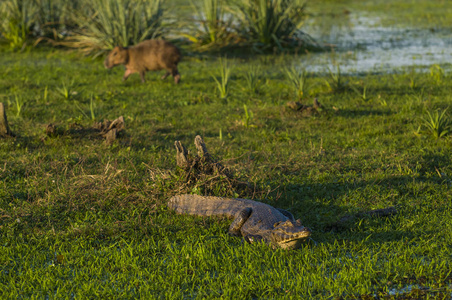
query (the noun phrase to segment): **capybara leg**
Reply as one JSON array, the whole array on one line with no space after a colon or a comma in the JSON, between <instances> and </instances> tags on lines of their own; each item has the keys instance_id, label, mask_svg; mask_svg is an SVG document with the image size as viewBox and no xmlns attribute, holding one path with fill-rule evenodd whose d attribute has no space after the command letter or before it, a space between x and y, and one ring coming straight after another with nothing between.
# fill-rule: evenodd
<instances>
[{"instance_id":1,"label":"capybara leg","mask_svg":"<svg viewBox=\"0 0 452 300\"><path fill-rule=\"evenodd\" d=\"M170 71L167 71L166 74L161 77L162 80L166 79L171 73Z\"/></svg>"},{"instance_id":2,"label":"capybara leg","mask_svg":"<svg viewBox=\"0 0 452 300\"><path fill-rule=\"evenodd\" d=\"M173 69L172 71L172 75L174 79L174 81L177 85L180 81L181 77L177 69Z\"/></svg>"},{"instance_id":3,"label":"capybara leg","mask_svg":"<svg viewBox=\"0 0 452 300\"><path fill-rule=\"evenodd\" d=\"M131 71L127 69L125 72L122 80L124 81L128 79L127 78L133 73Z\"/></svg>"},{"instance_id":4,"label":"capybara leg","mask_svg":"<svg viewBox=\"0 0 452 300\"><path fill-rule=\"evenodd\" d=\"M145 83L145 71L141 72L140 71L140 75L142 83Z\"/></svg>"},{"instance_id":5,"label":"capybara leg","mask_svg":"<svg viewBox=\"0 0 452 300\"><path fill-rule=\"evenodd\" d=\"M179 83L181 78L180 74L176 74L178 75L174 76L174 80L177 85Z\"/></svg>"}]
</instances>

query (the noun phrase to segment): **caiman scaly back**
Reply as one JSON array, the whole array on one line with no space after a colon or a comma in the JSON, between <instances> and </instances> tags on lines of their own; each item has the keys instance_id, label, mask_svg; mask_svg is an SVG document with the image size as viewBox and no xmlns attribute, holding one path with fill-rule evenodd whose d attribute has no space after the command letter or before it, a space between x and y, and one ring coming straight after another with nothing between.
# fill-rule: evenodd
<instances>
[{"instance_id":1,"label":"caiman scaly back","mask_svg":"<svg viewBox=\"0 0 452 300\"><path fill-rule=\"evenodd\" d=\"M172 197L167 204L169 208L175 210L176 213L203 216L224 216L235 219L229 227L229 234L236 236L243 236L245 240L251 243L258 241L262 241L276 248L291 249L301 248L301 244L309 238L311 234L311 230L301 225L300 220L295 220L292 214L288 211L276 208L264 203L247 199L204 196L184 194Z\"/></svg>"}]
</instances>

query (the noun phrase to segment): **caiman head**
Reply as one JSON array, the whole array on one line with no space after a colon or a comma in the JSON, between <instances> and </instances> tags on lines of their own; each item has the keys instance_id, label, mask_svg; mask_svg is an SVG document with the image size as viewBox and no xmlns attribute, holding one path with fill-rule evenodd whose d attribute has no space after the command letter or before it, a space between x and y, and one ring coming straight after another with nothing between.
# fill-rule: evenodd
<instances>
[{"instance_id":1,"label":"caiman head","mask_svg":"<svg viewBox=\"0 0 452 300\"><path fill-rule=\"evenodd\" d=\"M297 220L294 222L290 220L285 221L281 221L274 224L274 228L269 232L269 238L272 244L277 247L284 249L296 249L300 248L303 243L310 237L311 233L310 229L301 225L301 221Z\"/></svg>"}]
</instances>

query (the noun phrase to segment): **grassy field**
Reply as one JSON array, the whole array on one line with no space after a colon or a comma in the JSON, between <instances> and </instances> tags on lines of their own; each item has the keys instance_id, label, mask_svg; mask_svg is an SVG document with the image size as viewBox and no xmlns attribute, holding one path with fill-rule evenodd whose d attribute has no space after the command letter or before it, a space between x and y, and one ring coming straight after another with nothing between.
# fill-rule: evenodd
<instances>
[{"instance_id":1,"label":"grassy field","mask_svg":"<svg viewBox=\"0 0 452 300\"><path fill-rule=\"evenodd\" d=\"M145 298L247 299L274 298L300 299L379 298L417 299L428 297L449 300L452 290L452 186L451 128L437 129L435 117L445 111L445 121L450 121L452 75L440 67L433 65L429 73L398 69L392 74L369 74L365 76L351 76L323 73L306 75L303 93L289 81L286 70L304 58L294 55L262 55L251 58L227 58L230 74L226 97L221 97L221 61L215 56L186 54L179 68L183 80L177 87L172 80L161 81L158 73L148 73L145 85L136 74L122 83L122 68L105 70L101 57L94 59L63 49L40 47L17 53L1 47L0 102L5 104L10 128L17 137L0 139L0 295L1 299L34 298L107 298L116 299ZM228 220L177 215L165 208L168 198L181 192L253 198L290 211L313 231L312 239L302 249L294 251L274 250L264 245L250 245L227 235ZM203 137L211 154L234 172L235 177L254 186L253 190L236 189L223 180L185 185L183 172L176 165L174 141L179 140L194 153L193 139L198 134ZM111 146L89 130L94 122L124 116L126 128ZM343 216L390 206L397 206L397 215L381 218L361 217L334 227ZM287 101L300 101L310 106L316 97L323 106L316 114L306 115L288 108ZM44 132L48 123L56 124L60 134L49 137Z\"/></svg>"}]
</instances>

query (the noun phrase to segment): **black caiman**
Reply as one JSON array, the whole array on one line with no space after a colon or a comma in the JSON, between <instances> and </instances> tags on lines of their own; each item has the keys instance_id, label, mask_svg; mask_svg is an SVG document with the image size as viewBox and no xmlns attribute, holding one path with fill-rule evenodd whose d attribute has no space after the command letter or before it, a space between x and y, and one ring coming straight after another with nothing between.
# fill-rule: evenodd
<instances>
[{"instance_id":1,"label":"black caiman","mask_svg":"<svg viewBox=\"0 0 452 300\"><path fill-rule=\"evenodd\" d=\"M202 216L224 216L234 219L228 230L229 234L235 236L242 236L246 241L250 243L262 241L268 244L274 248L293 249L300 248L303 242L307 240L311 234L311 230L301 225L300 220L295 220L292 214L286 210L275 208L267 204L247 199L192 195L187 194L171 197L168 203L169 208L180 214L186 214Z\"/></svg>"}]
</instances>

